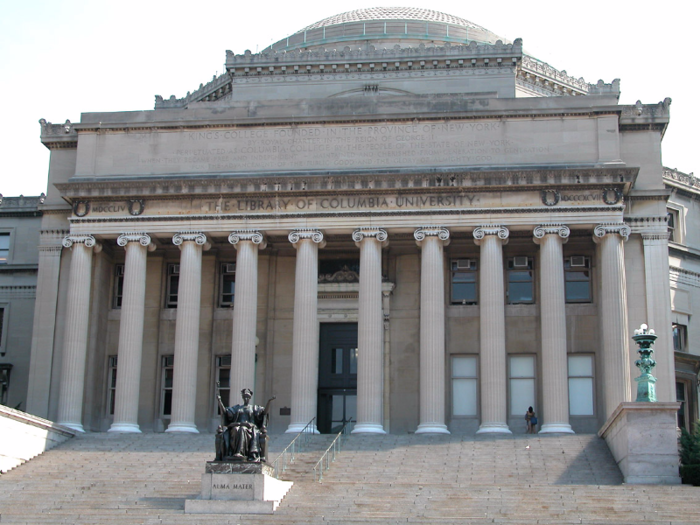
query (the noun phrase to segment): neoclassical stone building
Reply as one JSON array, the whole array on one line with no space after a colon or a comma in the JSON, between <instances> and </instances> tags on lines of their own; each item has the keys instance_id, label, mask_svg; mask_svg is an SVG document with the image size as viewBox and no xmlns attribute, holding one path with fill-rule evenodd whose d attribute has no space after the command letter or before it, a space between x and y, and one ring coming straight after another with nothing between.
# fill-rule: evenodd
<instances>
[{"instance_id":1,"label":"neoclassical stone building","mask_svg":"<svg viewBox=\"0 0 700 525\"><path fill-rule=\"evenodd\" d=\"M644 321L657 330L657 393L660 400L676 400L669 274L667 198L661 162L661 142L669 120L669 100L654 104L619 105L620 82L589 84L524 53L521 39L509 42L466 20L428 9L362 9L322 20L255 54L227 52L225 73L181 99L156 97L155 110L83 114L79 123L41 123L41 140L51 151L48 194L43 209L35 322L27 410L79 429L123 431L204 431L217 426L216 384L232 405L243 387L253 387L258 404L276 394L271 430L297 432L310 422L324 433L353 418L353 432L524 432L524 411L535 406L543 432L596 432L621 401L632 399L635 352L629 336Z\"/></svg>"}]
</instances>

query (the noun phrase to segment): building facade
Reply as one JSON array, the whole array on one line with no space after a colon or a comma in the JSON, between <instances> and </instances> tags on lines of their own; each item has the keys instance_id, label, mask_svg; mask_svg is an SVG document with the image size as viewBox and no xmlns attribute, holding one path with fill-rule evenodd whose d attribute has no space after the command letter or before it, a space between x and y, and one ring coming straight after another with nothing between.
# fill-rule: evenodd
<instances>
[{"instance_id":1,"label":"building facade","mask_svg":"<svg viewBox=\"0 0 700 525\"><path fill-rule=\"evenodd\" d=\"M29 373L32 337L32 324L35 304L39 235L41 224L41 212L39 208L44 200L44 195L29 197L4 197L0 194L0 404L24 410L26 409L26 396Z\"/></svg>"},{"instance_id":2,"label":"building facade","mask_svg":"<svg viewBox=\"0 0 700 525\"><path fill-rule=\"evenodd\" d=\"M525 54L520 38L511 43L466 20L428 10L389 8L357 10L320 21L257 53L226 54L226 72L182 99L157 97L154 111L83 114L79 123L41 123L41 140L51 151L49 186L42 216L37 299L27 404L29 411L81 430L200 432L217 427L216 385L233 405L243 387L253 388L258 403L276 394L271 432L300 431L309 423L323 433L333 431L352 418L353 432L524 432L524 411L535 406L543 432L596 432L621 401L632 399L636 372L631 330L645 321L657 331L657 397L666 402L676 398L672 305L669 281L668 185L661 163L661 142L669 120L670 99L656 104L619 105L619 82L588 84Z\"/></svg>"}]
</instances>

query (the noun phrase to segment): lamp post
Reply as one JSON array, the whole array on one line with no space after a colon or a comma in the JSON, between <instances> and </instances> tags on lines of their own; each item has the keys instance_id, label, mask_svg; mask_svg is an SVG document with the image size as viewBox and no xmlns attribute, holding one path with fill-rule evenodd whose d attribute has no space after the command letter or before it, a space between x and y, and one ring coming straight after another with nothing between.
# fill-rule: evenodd
<instances>
[{"instance_id":1,"label":"lamp post","mask_svg":"<svg viewBox=\"0 0 700 525\"><path fill-rule=\"evenodd\" d=\"M638 352L641 358L636 360L635 365L641 370L641 375L634 380L637 382L637 395L636 402L656 402L655 384L657 380L650 372L656 366L656 362L652 357L654 350L651 348L657 338L654 330L648 328L648 325L642 324L639 329L636 329L632 338L639 347Z\"/></svg>"}]
</instances>

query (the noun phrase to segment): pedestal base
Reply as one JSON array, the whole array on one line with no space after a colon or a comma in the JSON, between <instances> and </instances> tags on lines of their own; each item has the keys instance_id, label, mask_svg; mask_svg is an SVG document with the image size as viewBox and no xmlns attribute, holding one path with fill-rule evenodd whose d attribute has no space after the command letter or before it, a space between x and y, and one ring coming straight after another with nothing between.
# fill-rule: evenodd
<instances>
[{"instance_id":1,"label":"pedestal base","mask_svg":"<svg viewBox=\"0 0 700 525\"><path fill-rule=\"evenodd\" d=\"M292 482L282 481L272 477L272 467L262 463L236 462L207 462L205 472L202 476L202 486L200 498L193 500L185 500L185 513L194 514L272 514L283 498L292 486Z\"/></svg>"},{"instance_id":2,"label":"pedestal base","mask_svg":"<svg viewBox=\"0 0 700 525\"><path fill-rule=\"evenodd\" d=\"M605 439L623 475L625 483L634 484L680 484L678 464L678 454L676 417L680 402L622 402L597 434Z\"/></svg>"}]
</instances>

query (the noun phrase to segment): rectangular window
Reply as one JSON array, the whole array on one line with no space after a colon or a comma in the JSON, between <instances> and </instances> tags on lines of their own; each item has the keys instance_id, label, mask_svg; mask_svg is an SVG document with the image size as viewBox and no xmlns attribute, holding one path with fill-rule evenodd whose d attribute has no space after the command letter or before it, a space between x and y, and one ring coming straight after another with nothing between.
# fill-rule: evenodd
<instances>
[{"instance_id":1,"label":"rectangular window","mask_svg":"<svg viewBox=\"0 0 700 525\"><path fill-rule=\"evenodd\" d=\"M590 416L594 415L594 396L593 357L584 355L568 355L568 381L569 403L569 414L572 416Z\"/></svg>"},{"instance_id":2,"label":"rectangular window","mask_svg":"<svg viewBox=\"0 0 700 525\"><path fill-rule=\"evenodd\" d=\"M216 356L216 380L219 384L219 392L223 403L226 407L230 406L230 385L231 355ZM220 409L217 402L217 414L220 414Z\"/></svg>"},{"instance_id":3,"label":"rectangular window","mask_svg":"<svg viewBox=\"0 0 700 525\"><path fill-rule=\"evenodd\" d=\"M687 352L687 327L684 325L674 323L672 326L672 330L674 351L683 352Z\"/></svg>"},{"instance_id":4,"label":"rectangular window","mask_svg":"<svg viewBox=\"0 0 700 525\"><path fill-rule=\"evenodd\" d=\"M235 263L221 263L220 289L219 308L230 308L234 306L235 284Z\"/></svg>"},{"instance_id":5,"label":"rectangular window","mask_svg":"<svg viewBox=\"0 0 700 525\"><path fill-rule=\"evenodd\" d=\"M5 335L7 330L5 326L8 318L8 306L4 305L0 305L0 355L4 356L7 351L5 341Z\"/></svg>"},{"instance_id":6,"label":"rectangular window","mask_svg":"<svg viewBox=\"0 0 700 525\"><path fill-rule=\"evenodd\" d=\"M457 259L451 261L451 303L454 304L472 305L477 304L477 282L478 278L477 263L476 259Z\"/></svg>"},{"instance_id":7,"label":"rectangular window","mask_svg":"<svg viewBox=\"0 0 700 525\"><path fill-rule=\"evenodd\" d=\"M7 406L9 393L11 371L14 365L8 363L4 363L0 365L0 404Z\"/></svg>"},{"instance_id":8,"label":"rectangular window","mask_svg":"<svg viewBox=\"0 0 700 525\"><path fill-rule=\"evenodd\" d=\"M10 233L0 233L0 264L7 264L9 260L10 238Z\"/></svg>"},{"instance_id":9,"label":"rectangular window","mask_svg":"<svg viewBox=\"0 0 700 525\"><path fill-rule=\"evenodd\" d=\"M565 287L565 295L567 303L586 303L591 302L591 269L590 258L583 256L571 256L564 259Z\"/></svg>"},{"instance_id":10,"label":"rectangular window","mask_svg":"<svg viewBox=\"0 0 700 525\"><path fill-rule=\"evenodd\" d=\"M174 356L170 355L171 356L162 356L162 384L161 407L161 416L164 418L169 419L172 412L172 403L173 371Z\"/></svg>"},{"instance_id":11,"label":"rectangular window","mask_svg":"<svg viewBox=\"0 0 700 525\"><path fill-rule=\"evenodd\" d=\"M669 240L673 242L681 243L680 216L680 211L672 208L667 208L667 224L669 235Z\"/></svg>"},{"instance_id":12,"label":"rectangular window","mask_svg":"<svg viewBox=\"0 0 700 525\"><path fill-rule=\"evenodd\" d=\"M114 415L116 394L117 368L117 356L109 356L108 359L108 415Z\"/></svg>"},{"instance_id":13,"label":"rectangular window","mask_svg":"<svg viewBox=\"0 0 700 525\"><path fill-rule=\"evenodd\" d=\"M180 264L168 264L167 267L166 296L166 301L165 308L177 308L178 291L179 283L179 278Z\"/></svg>"},{"instance_id":14,"label":"rectangular window","mask_svg":"<svg viewBox=\"0 0 700 525\"><path fill-rule=\"evenodd\" d=\"M507 262L507 300L508 304L529 304L534 302L534 294L533 261L530 257L521 256L517 257L509 258Z\"/></svg>"},{"instance_id":15,"label":"rectangular window","mask_svg":"<svg viewBox=\"0 0 700 525\"><path fill-rule=\"evenodd\" d=\"M534 408L536 413L535 392L536 392L535 369L535 360L534 356L511 356L509 360L510 405L510 412L512 416L524 416L530 406Z\"/></svg>"},{"instance_id":16,"label":"rectangular window","mask_svg":"<svg viewBox=\"0 0 700 525\"><path fill-rule=\"evenodd\" d=\"M684 381L676 382L676 400L681 403L681 405L677 413L677 426L681 429L685 428L686 430L690 431L689 424L688 412L687 393L689 384Z\"/></svg>"},{"instance_id":17,"label":"rectangular window","mask_svg":"<svg viewBox=\"0 0 700 525\"><path fill-rule=\"evenodd\" d=\"M452 412L453 416L476 417L478 404L477 361L476 356L452 356Z\"/></svg>"},{"instance_id":18,"label":"rectangular window","mask_svg":"<svg viewBox=\"0 0 700 525\"><path fill-rule=\"evenodd\" d=\"M123 292L124 280L124 264L116 264L115 267L114 285L113 296L113 309L121 309L122 305Z\"/></svg>"}]
</instances>

